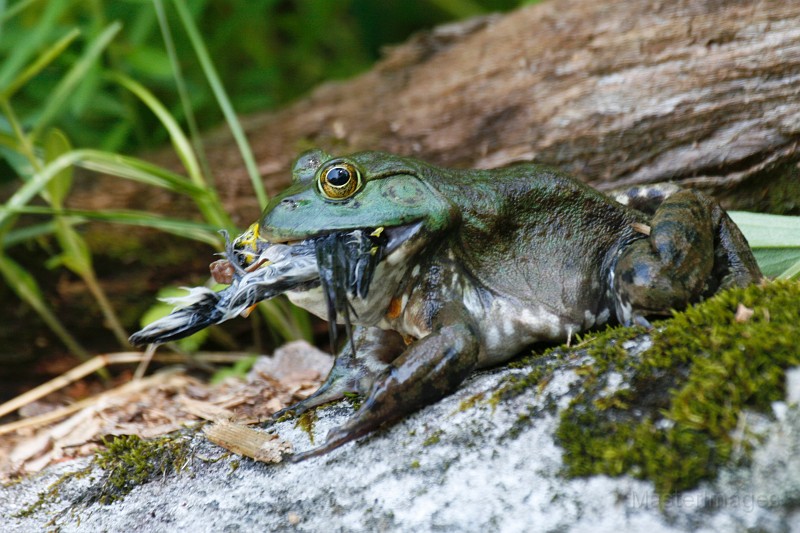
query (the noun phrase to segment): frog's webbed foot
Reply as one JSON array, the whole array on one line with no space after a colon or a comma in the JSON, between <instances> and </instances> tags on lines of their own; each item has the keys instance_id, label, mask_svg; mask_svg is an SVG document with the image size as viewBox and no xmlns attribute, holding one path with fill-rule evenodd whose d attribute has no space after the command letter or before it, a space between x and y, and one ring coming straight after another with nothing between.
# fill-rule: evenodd
<instances>
[{"instance_id":1,"label":"frog's webbed foot","mask_svg":"<svg viewBox=\"0 0 800 533\"><path fill-rule=\"evenodd\" d=\"M684 190L667 197L656 211L651 221L649 237L637 240L628 245L614 268L613 288L618 319L625 325L636 323L651 315L668 315L671 309L680 309L714 293L721 288L746 285L761 279L761 274L746 241L737 227L718 204L698 191Z\"/></svg>"},{"instance_id":2,"label":"frog's webbed foot","mask_svg":"<svg viewBox=\"0 0 800 533\"><path fill-rule=\"evenodd\" d=\"M385 423L394 421L424 406L441 398L456 389L475 367L480 343L471 328L462 323L441 328L436 332L416 342L401 356L389 366L380 380L376 381L363 405L348 422L330 431L323 445L288 457L289 461L296 462L324 454L344 444L368 434Z\"/></svg>"},{"instance_id":3,"label":"frog's webbed foot","mask_svg":"<svg viewBox=\"0 0 800 533\"><path fill-rule=\"evenodd\" d=\"M346 393L367 394L375 381L387 367L388 363L397 357L405 347L402 337L395 332L382 330L378 328L355 327L353 333L353 343L347 342L336 358L333 366L326 380L317 391L297 403L275 412L265 425L270 425L287 415L298 416L318 406L343 398ZM356 354L352 350L353 345L356 349Z\"/></svg>"}]
</instances>

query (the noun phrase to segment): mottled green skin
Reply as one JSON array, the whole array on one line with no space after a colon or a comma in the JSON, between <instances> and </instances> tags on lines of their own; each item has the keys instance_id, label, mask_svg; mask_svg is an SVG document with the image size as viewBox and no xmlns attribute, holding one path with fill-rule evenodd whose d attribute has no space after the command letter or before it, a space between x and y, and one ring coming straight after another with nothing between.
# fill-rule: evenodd
<instances>
[{"instance_id":1,"label":"mottled green skin","mask_svg":"<svg viewBox=\"0 0 800 533\"><path fill-rule=\"evenodd\" d=\"M654 208L654 217L622 205L552 168L526 164L499 170L455 170L438 168L413 159L377 152L364 152L335 160L319 150L302 155L295 165L293 185L270 202L261 220L261 236L273 242L293 241L332 231L422 224L419 230L380 264L367 301L352 301L358 315L353 352L350 344L340 353L326 383L312 397L289 409L297 413L355 391L368 397L352 420L331 433L325 445L295 457L300 459L330 450L453 391L472 370L508 359L533 342L563 340L580 331L610 321L645 323L645 315L662 314L697 300L723 286L744 285L762 277L742 235L715 202L689 190L670 197L634 195L641 205ZM360 170L362 187L347 200L327 200L316 186L323 170L343 159ZM321 292L288 293L294 302L325 317ZM652 227L651 238L640 231Z\"/></svg>"}]
</instances>

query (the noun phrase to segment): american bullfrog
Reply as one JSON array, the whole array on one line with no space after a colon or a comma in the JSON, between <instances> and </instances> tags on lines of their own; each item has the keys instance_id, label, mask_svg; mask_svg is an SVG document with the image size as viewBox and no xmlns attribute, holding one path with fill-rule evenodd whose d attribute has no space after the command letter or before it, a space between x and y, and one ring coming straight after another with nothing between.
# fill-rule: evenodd
<instances>
[{"instance_id":1,"label":"american bullfrog","mask_svg":"<svg viewBox=\"0 0 800 533\"><path fill-rule=\"evenodd\" d=\"M533 343L569 340L574 334L610 322L647 324L647 317L663 315L706 297L723 288L747 285L763 277L743 236L719 204L696 191L661 188L633 190L615 200L554 169L529 163L491 171L441 169L414 159L373 151L337 158L318 150L303 154L294 165L292 186L271 200L258 223L229 247L227 273L218 275L230 282L235 271L241 271L234 284L263 288L274 275L260 274L262 263L283 270L312 255L300 250L327 238L368 243L354 260L340 262L352 270L369 270L369 290L332 291L320 277L328 248L317 248L317 271L303 262L303 274L269 292L238 291L226 317L239 313L256 301L283 291L292 302L324 318L337 308L339 322L354 325L349 342L340 350L327 380L314 395L276 414L299 413L355 392L366 398L350 421L330 432L324 445L293 457L299 459L324 453L453 392L473 370L502 363ZM260 242L294 252L275 261L256 258ZM163 327L137 333L131 341L138 344L172 338ZM345 294L345 303L332 304L335 294ZM190 306L189 315L207 312ZM258 274L258 283L246 281ZM377 254L372 262L360 260Z\"/></svg>"}]
</instances>

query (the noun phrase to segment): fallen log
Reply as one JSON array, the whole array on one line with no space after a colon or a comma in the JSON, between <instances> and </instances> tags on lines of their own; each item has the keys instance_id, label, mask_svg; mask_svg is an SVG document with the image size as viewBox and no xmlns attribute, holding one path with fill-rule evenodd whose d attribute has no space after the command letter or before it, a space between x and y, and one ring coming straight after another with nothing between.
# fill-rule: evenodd
<instances>
[{"instance_id":1,"label":"fallen log","mask_svg":"<svg viewBox=\"0 0 800 533\"><path fill-rule=\"evenodd\" d=\"M371 148L415 156L436 164L459 167L496 167L519 161L537 161L562 167L601 189L670 180L708 190L730 206L787 211L774 205L798 178L798 140L800 136L800 3L789 0L688 0L676 3L657 0L559 0L526 7L504 16L491 16L433 29L389 50L372 70L345 82L327 83L283 110L248 117L244 124L269 191L274 194L288 183L290 162L304 146L321 146L337 154ZM259 213L241 158L231 137L222 131L206 136L208 154L224 204L243 225ZM83 184L73 202L84 207L145 207L162 212L191 211L162 190L143 193L141 186L94 178ZM155 158L177 167L173 156L161 154ZM788 211L796 210L800 203L792 199Z\"/></svg>"}]
</instances>

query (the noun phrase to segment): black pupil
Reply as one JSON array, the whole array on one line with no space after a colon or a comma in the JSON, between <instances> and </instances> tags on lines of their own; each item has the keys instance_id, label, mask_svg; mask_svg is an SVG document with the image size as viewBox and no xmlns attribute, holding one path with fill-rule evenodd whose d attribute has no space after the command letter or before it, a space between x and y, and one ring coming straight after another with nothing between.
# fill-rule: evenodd
<instances>
[{"instance_id":1,"label":"black pupil","mask_svg":"<svg viewBox=\"0 0 800 533\"><path fill-rule=\"evenodd\" d=\"M338 167L330 170L327 176L327 180L331 185L336 187L340 187L348 183L350 179L350 171L344 168Z\"/></svg>"}]
</instances>

